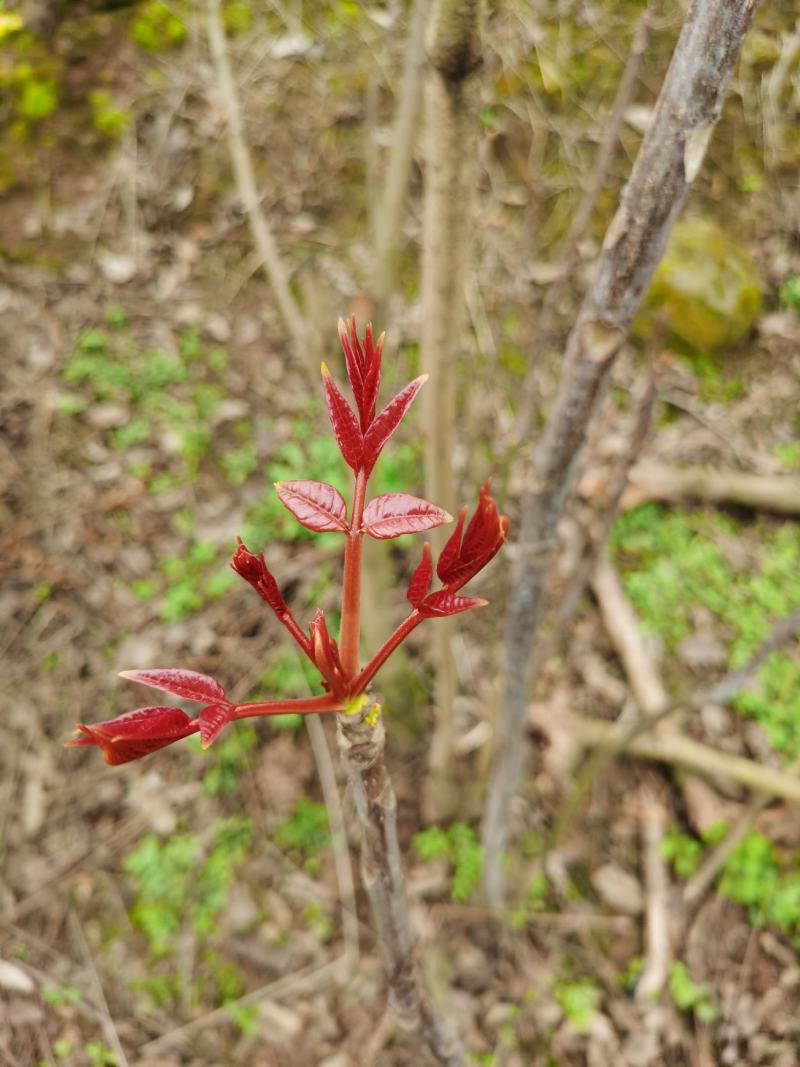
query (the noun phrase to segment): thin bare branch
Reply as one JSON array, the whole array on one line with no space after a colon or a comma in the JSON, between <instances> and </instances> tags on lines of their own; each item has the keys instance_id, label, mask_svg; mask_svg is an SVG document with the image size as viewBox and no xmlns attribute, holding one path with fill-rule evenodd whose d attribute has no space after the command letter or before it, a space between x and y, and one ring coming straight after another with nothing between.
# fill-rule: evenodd
<instances>
[{"instance_id":1,"label":"thin bare branch","mask_svg":"<svg viewBox=\"0 0 800 1067\"><path fill-rule=\"evenodd\" d=\"M693 913L720 873L731 854L742 841L760 814L774 800L769 794L763 794L753 797L722 839L705 858L697 870L685 884L683 892L683 902L690 916ZM800 760L796 760L786 773L791 776L797 776L800 771Z\"/></svg>"},{"instance_id":2,"label":"thin bare branch","mask_svg":"<svg viewBox=\"0 0 800 1067\"><path fill-rule=\"evenodd\" d=\"M352 787L354 803L362 834L361 870L363 883L371 903L376 923L378 944L389 989L389 1003L399 1024L405 1029L418 1034L438 1061L446 1067L465 1067L466 1056L458 1038L436 1013L422 985L414 953L414 942L408 918L406 885L397 836L396 796L384 760L385 735L379 707L367 705L367 710L351 715L341 714L337 717L339 749Z\"/></svg>"},{"instance_id":3,"label":"thin bare branch","mask_svg":"<svg viewBox=\"0 0 800 1067\"><path fill-rule=\"evenodd\" d=\"M375 216L375 297L378 305L385 308L394 287L397 251L399 243L403 210L410 176L424 81L422 74L425 59L424 36L429 5L426 0L414 0L409 22L403 70L386 177L378 210ZM386 320L385 313L376 317L382 321Z\"/></svg>"},{"instance_id":4,"label":"thin bare branch","mask_svg":"<svg viewBox=\"0 0 800 1067\"><path fill-rule=\"evenodd\" d=\"M539 357L544 354L555 339L559 305L564 295L577 262L580 243L586 233L601 194L606 185L625 114L631 102L638 78L642 59L648 47L652 26L661 0L650 0L640 17L635 29L629 55L602 136L584 194L574 214L561 248L556 267L557 276L546 292L537 324L537 332L531 366L524 384L515 433L515 443L521 443L530 432L535 406L535 378L539 370Z\"/></svg>"},{"instance_id":5,"label":"thin bare branch","mask_svg":"<svg viewBox=\"0 0 800 1067\"><path fill-rule=\"evenodd\" d=\"M346 956L350 959L351 967L356 967L359 957L359 928L353 875L348 846L346 829L339 790L325 730L319 716L312 715L304 717L317 769L332 836L332 843L341 910L342 930Z\"/></svg>"},{"instance_id":6,"label":"thin bare branch","mask_svg":"<svg viewBox=\"0 0 800 1067\"><path fill-rule=\"evenodd\" d=\"M771 475L696 467L677 468L649 460L636 466L631 473L631 480L637 503L646 500L678 500L695 499L713 503L729 504L786 515L800 515L800 479L795 475Z\"/></svg>"},{"instance_id":7,"label":"thin bare branch","mask_svg":"<svg viewBox=\"0 0 800 1067\"><path fill-rule=\"evenodd\" d=\"M220 0L208 0L207 13L208 39L217 77L219 93L226 117L230 152L238 193L248 220L256 249L270 283L278 308L291 341L295 357L301 366L307 366L310 358L314 358L312 339L304 317L290 289L287 271L261 203L257 188L251 156L245 139L240 104L231 68L224 28L222 21Z\"/></svg>"},{"instance_id":8,"label":"thin bare branch","mask_svg":"<svg viewBox=\"0 0 800 1067\"><path fill-rule=\"evenodd\" d=\"M756 0L693 0L679 39L648 130L606 238L595 276L567 342L565 367L559 391L541 443L535 453L522 508L522 518L512 577L508 619L505 699L482 834L486 856L485 877L487 893L493 903L501 903L504 890L502 855L509 834L511 802L521 783L526 754L525 731L527 703L535 682L538 659L533 653L542 619L545 583L555 549L557 526L572 486L577 457L585 441L586 429L609 371L621 347L690 186L700 169L712 129L718 118Z\"/></svg>"}]
</instances>

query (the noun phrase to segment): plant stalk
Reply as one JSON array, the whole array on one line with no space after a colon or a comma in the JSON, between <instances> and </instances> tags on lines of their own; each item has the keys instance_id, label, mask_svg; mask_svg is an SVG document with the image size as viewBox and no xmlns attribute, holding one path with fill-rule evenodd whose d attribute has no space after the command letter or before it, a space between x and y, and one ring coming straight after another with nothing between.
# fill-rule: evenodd
<instances>
[{"instance_id":1,"label":"plant stalk","mask_svg":"<svg viewBox=\"0 0 800 1067\"><path fill-rule=\"evenodd\" d=\"M356 476L350 528L345 544L342 605L340 636L340 656L345 673L350 678L354 678L358 674L360 663L359 659L361 599L361 571L363 534L361 530L368 475L360 469Z\"/></svg>"},{"instance_id":2,"label":"plant stalk","mask_svg":"<svg viewBox=\"0 0 800 1067\"><path fill-rule=\"evenodd\" d=\"M439 1062L447 1067L465 1067L467 1060L459 1039L436 1013L423 987L416 961L408 914L406 885L397 836L396 799L385 761L385 734L379 708L374 707L354 715L340 714L337 719L339 748L351 785L355 809L362 831L361 862L362 881L369 897L376 923L378 944L389 989L389 1003L400 1026L419 1035Z\"/></svg>"}]
</instances>

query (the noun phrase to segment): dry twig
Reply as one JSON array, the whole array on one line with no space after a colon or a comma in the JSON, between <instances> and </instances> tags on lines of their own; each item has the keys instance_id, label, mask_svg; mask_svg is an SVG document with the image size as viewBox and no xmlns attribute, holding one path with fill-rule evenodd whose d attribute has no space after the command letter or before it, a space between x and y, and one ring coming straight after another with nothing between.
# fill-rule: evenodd
<instances>
[{"instance_id":1,"label":"dry twig","mask_svg":"<svg viewBox=\"0 0 800 1067\"><path fill-rule=\"evenodd\" d=\"M677 500L696 499L712 503L730 504L779 514L794 515L800 514L800 478L792 475L755 474L741 471L725 471L700 467L672 467L649 460L634 467L631 473L632 494L637 504L645 500Z\"/></svg>"},{"instance_id":2,"label":"dry twig","mask_svg":"<svg viewBox=\"0 0 800 1067\"><path fill-rule=\"evenodd\" d=\"M354 802L362 833L362 881L370 899L377 928L378 944L389 987L389 1002L398 1022L404 1029L419 1034L438 1061L447 1067L465 1067L466 1057L458 1038L436 1014L422 985L414 953L414 942L409 923L406 886L397 836L396 799L384 758L385 734L379 708L374 705L371 710L337 715L339 747L352 786Z\"/></svg>"},{"instance_id":3,"label":"dry twig","mask_svg":"<svg viewBox=\"0 0 800 1067\"><path fill-rule=\"evenodd\" d=\"M511 802L519 787L525 762L525 730L527 703L535 682L538 659L533 653L543 615L544 588L555 549L557 526L572 486L577 457L585 441L586 427L688 191L700 168L711 133L718 116L757 0L694 0L688 13L650 124L606 238L596 273L567 342L564 373L554 407L535 457L522 507L522 519L512 580L508 619L505 700L482 835L486 855L485 878L489 899L498 904L503 896L502 854L509 834Z\"/></svg>"},{"instance_id":4,"label":"dry twig","mask_svg":"<svg viewBox=\"0 0 800 1067\"><path fill-rule=\"evenodd\" d=\"M669 875L662 851L663 838L667 823L667 813L663 802L653 790L643 790L641 809L641 828L643 844L646 899L646 946L643 972L636 986L636 999L640 1002L648 1002L659 995L667 981L671 952L670 940Z\"/></svg>"},{"instance_id":5,"label":"dry twig","mask_svg":"<svg viewBox=\"0 0 800 1067\"><path fill-rule=\"evenodd\" d=\"M298 365L309 367L310 359L316 364L314 348L306 322L289 287L288 274L262 206L258 192L251 158L244 135L240 104L232 72L221 14L220 0L208 0L207 21L209 44L216 71L219 92L226 116L230 151L238 192L250 226L255 246L272 288L277 305L290 338Z\"/></svg>"},{"instance_id":6,"label":"dry twig","mask_svg":"<svg viewBox=\"0 0 800 1067\"><path fill-rule=\"evenodd\" d=\"M305 721L317 769L330 827L335 867L340 899L342 930L345 947L345 956L349 957L351 969L357 965L359 957L359 928L354 883L340 793L324 727L318 716L306 716Z\"/></svg>"}]
</instances>

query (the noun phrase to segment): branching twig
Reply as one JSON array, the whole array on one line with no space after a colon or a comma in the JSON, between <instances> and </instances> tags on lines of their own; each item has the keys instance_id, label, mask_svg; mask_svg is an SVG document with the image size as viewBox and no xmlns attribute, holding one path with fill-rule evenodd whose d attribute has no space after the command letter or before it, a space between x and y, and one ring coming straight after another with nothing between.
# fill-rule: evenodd
<instances>
[{"instance_id":1,"label":"branching twig","mask_svg":"<svg viewBox=\"0 0 800 1067\"><path fill-rule=\"evenodd\" d=\"M206 1027L218 1025L233 1018L233 1013L237 1008L249 1006L267 1000L279 1000L291 995L296 996L308 995L320 988L324 988L339 978L340 974L349 972L350 961L346 953L339 957L320 966L310 965L293 974L284 976L246 994L241 997L171 1030L148 1042L138 1050L142 1055L153 1054L169 1046L180 1043Z\"/></svg>"},{"instance_id":2,"label":"branching twig","mask_svg":"<svg viewBox=\"0 0 800 1067\"><path fill-rule=\"evenodd\" d=\"M597 151L593 167L582 198L573 216L557 261L557 278L547 290L538 319L534 354L529 372L525 380L515 434L515 442L522 442L530 431L535 401L535 377L539 371L539 357L545 353L555 337L559 305L572 276L578 257L579 244L585 235L600 196L606 184L624 117L632 98L638 77L642 58L647 49L654 17L660 0L651 0L640 17L634 32L631 48Z\"/></svg>"},{"instance_id":3,"label":"branching twig","mask_svg":"<svg viewBox=\"0 0 800 1067\"><path fill-rule=\"evenodd\" d=\"M550 650L558 648L567 632L601 554L605 546L617 515L622 497L627 486L631 469L641 453L650 427L660 377L664 367L664 363L655 363L652 367L635 410L633 426L625 447L613 469L597 531L579 563L571 582L555 615L553 630L544 659L549 658Z\"/></svg>"},{"instance_id":4,"label":"branching twig","mask_svg":"<svg viewBox=\"0 0 800 1067\"><path fill-rule=\"evenodd\" d=\"M398 845L395 796L384 758L385 735L378 705L354 715L338 715L339 748L352 786L355 807L362 831L362 880L370 899L377 927L378 943L389 986L389 1001L399 1024L407 1030L418 1033L441 1064L451 1067L465 1067L466 1057L458 1039L435 1014L421 983L416 962L407 909L405 879Z\"/></svg>"},{"instance_id":5,"label":"branching twig","mask_svg":"<svg viewBox=\"0 0 800 1067\"><path fill-rule=\"evenodd\" d=\"M753 798L739 816L723 838L705 858L698 869L685 884L683 892L683 902L690 915L694 912L722 869L732 853L745 837L750 828L763 810L769 805L773 798L768 793ZM785 772L790 776L796 776L800 770L800 760L798 760Z\"/></svg>"},{"instance_id":6,"label":"branching twig","mask_svg":"<svg viewBox=\"0 0 800 1067\"><path fill-rule=\"evenodd\" d=\"M611 725L583 719L579 739L598 746L578 772L572 789L562 808L553 835L555 844L564 839L591 784L615 756L627 751L645 758L683 763L703 773L719 773L771 795L791 796L800 799L800 783L785 775L780 776L779 789L770 789L769 784L781 773L749 761L719 753L687 738L678 737L638 740L680 709L698 711L708 704L725 704L750 682L769 655L781 647L800 630L800 607L777 623L746 664L740 669L730 672L713 685L685 699L670 700L653 665L651 657L641 638L638 623L610 564L606 560L595 578L595 588L604 610L604 619L613 637L624 631L624 640L615 640L638 705L640 714L627 723ZM584 725L590 737L584 737Z\"/></svg>"},{"instance_id":7,"label":"branching twig","mask_svg":"<svg viewBox=\"0 0 800 1067\"><path fill-rule=\"evenodd\" d=\"M270 283L283 321L290 338L298 365L308 367L310 357L314 358L308 326L289 287L288 274L262 207L256 184L252 162L244 135L240 104L231 68L220 10L220 0L208 0L207 11L208 38L217 76L219 91L226 117L231 158L238 192L249 223L256 248Z\"/></svg>"},{"instance_id":8,"label":"branching twig","mask_svg":"<svg viewBox=\"0 0 800 1067\"><path fill-rule=\"evenodd\" d=\"M128 1067L128 1061L121 1044L108 1004L91 950L78 915L73 911L69 912L69 923L78 945L81 954L84 960L95 995L105 1041L114 1053L118 1067Z\"/></svg>"},{"instance_id":9,"label":"branching twig","mask_svg":"<svg viewBox=\"0 0 800 1067\"><path fill-rule=\"evenodd\" d=\"M557 526L572 486L576 459L584 443L587 426L610 369L620 349L692 181L697 175L757 0L693 0L649 127L614 219L608 231L596 273L567 342L564 374L546 432L536 453L522 508L522 520L511 586L508 621L505 700L482 835L486 855L485 878L489 899L498 904L503 896L502 854L509 834L511 802L519 787L525 761L525 730L527 703L536 678L537 657L532 655L542 619L545 582L554 553Z\"/></svg>"}]
</instances>

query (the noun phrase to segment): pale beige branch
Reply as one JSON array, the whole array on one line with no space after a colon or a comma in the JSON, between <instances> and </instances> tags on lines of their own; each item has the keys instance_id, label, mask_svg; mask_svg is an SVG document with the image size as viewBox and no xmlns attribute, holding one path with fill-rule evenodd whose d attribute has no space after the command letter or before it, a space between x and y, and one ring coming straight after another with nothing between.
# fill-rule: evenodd
<instances>
[{"instance_id":1,"label":"pale beige branch","mask_svg":"<svg viewBox=\"0 0 800 1067\"><path fill-rule=\"evenodd\" d=\"M231 158L239 197L248 220L256 249L269 281L283 322L291 341L294 355L299 365L308 367L315 354L311 332L290 289L289 276L263 209L258 191L251 157L245 138L240 103L232 71L221 13L220 0L207 0L207 27L210 49L215 68L219 95L225 112Z\"/></svg>"},{"instance_id":2,"label":"pale beige branch","mask_svg":"<svg viewBox=\"0 0 800 1067\"><path fill-rule=\"evenodd\" d=\"M738 471L727 471L701 467L674 467L648 460L635 466L631 473L631 486L622 504L629 506L648 500L661 500L678 501L693 499L711 503L730 504L746 508L789 515L800 515L800 477L793 475L776 475L756 474Z\"/></svg>"},{"instance_id":3,"label":"pale beige branch","mask_svg":"<svg viewBox=\"0 0 800 1067\"><path fill-rule=\"evenodd\" d=\"M647 1003L658 996L666 984L671 956L670 929L670 885L669 874L662 850L663 841L668 819L664 803L653 790L643 790L640 819L644 861L644 878L646 894L646 921L644 967L636 988L636 1001Z\"/></svg>"},{"instance_id":4,"label":"pale beige branch","mask_svg":"<svg viewBox=\"0 0 800 1067\"><path fill-rule=\"evenodd\" d=\"M343 939L345 946L345 954L350 960L351 967L356 967L359 957L359 927L354 882L340 793L324 727L319 716L311 715L304 718L317 769L331 832L335 868L340 900Z\"/></svg>"}]
</instances>

